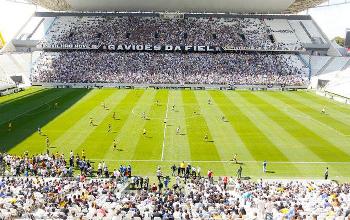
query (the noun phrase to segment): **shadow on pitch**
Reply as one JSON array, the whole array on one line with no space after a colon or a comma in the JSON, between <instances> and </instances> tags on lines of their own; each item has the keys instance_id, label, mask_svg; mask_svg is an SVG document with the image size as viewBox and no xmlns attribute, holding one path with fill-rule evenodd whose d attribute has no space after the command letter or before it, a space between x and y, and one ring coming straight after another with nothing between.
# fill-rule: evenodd
<instances>
[{"instance_id":1,"label":"shadow on pitch","mask_svg":"<svg viewBox=\"0 0 350 220\"><path fill-rule=\"evenodd\" d=\"M242 180L250 180L252 178L248 176L243 176L239 179Z\"/></svg>"},{"instance_id":2,"label":"shadow on pitch","mask_svg":"<svg viewBox=\"0 0 350 220\"><path fill-rule=\"evenodd\" d=\"M234 165L237 165L235 164L240 165L244 165L244 163L242 162L234 162L231 160L229 161L233 162Z\"/></svg>"},{"instance_id":3,"label":"shadow on pitch","mask_svg":"<svg viewBox=\"0 0 350 220\"><path fill-rule=\"evenodd\" d=\"M41 92L42 93L48 90L46 89L41 89L36 91L20 96L16 98L11 99L1 103L0 106L11 103L17 101L21 100L28 97L35 98L38 94L39 96ZM18 94L20 94L19 92ZM1 111L1 107L0 109Z\"/></svg>"},{"instance_id":4,"label":"shadow on pitch","mask_svg":"<svg viewBox=\"0 0 350 220\"><path fill-rule=\"evenodd\" d=\"M38 127L43 127L68 109L91 91L87 89L47 89L40 93L36 93L32 96L28 96L24 98L13 101L6 104L1 104L0 112L7 109L11 110L18 109L22 111L16 112L12 114L5 114L0 120L0 144L2 151L8 151L36 132ZM7 129L8 121L12 121L12 129L9 133ZM58 108L53 108L55 103L59 103ZM43 136L43 149L45 140Z\"/></svg>"}]
</instances>

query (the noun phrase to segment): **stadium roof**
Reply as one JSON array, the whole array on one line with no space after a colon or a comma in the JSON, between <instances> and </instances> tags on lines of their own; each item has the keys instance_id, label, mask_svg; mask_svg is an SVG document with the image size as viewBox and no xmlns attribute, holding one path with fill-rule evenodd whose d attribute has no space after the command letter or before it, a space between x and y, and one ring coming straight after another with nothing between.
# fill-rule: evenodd
<instances>
[{"instance_id":1,"label":"stadium roof","mask_svg":"<svg viewBox=\"0 0 350 220\"><path fill-rule=\"evenodd\" d=\"M243 13L294 13L302 11L308 8L313 7L325 1L326 0L21 0L23 1L30 2L52 10L61 11L140 11L154 11L163 12L168 11L175 12L173 11L184 12L220 12Z\"/></svg>"}]
</instances>

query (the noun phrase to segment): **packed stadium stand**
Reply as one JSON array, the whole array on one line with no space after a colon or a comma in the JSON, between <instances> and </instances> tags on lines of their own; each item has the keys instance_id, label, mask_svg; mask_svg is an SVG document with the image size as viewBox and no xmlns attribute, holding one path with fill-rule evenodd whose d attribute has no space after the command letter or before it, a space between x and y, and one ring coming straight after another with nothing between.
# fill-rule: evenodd
<instances>
[{"instance_id":1,"label":"packed stadium stand","mask_svg":"<svg viewBox=\"0 0 350 220\"><path fill-rule=\"evenodd\" d=\"M236 85L307 86L308 64L297 55L306 51L310 45L323 47L328 41L315 24L308 16L230 16L198 14L185 14L184 17L173 19L165 18L156 14L137 15L123 14L117 16L92 14L84 16L77 14L64 15L60 13L50 24L46 34L38 44L38 48L44 51L33 66L32 79L35 84L46 83L100 83L143 84ZM119 53L118 48L111 52L102 47L115 44L119 45L142 45L205 46L220 47L223 53L212 53L208 51L199 54L189 53L164 53L170 51L160 51L156 54L145 51L133 53ZM73 51L67 48L76 45L84 46L90 52ZM301 29L298 33L293 27L293 23L297 22ZM77 62L97 64L86 69L88 65L81 65ZM160 63L164 64L165 68L155 67ZM54 14L47 14L51 21ZM96 77L95 72L99 72L100 76ZM98 48L98 52L89 50ZM145 63L145 56L150 62ZM142 67L135 70L131 67ZM89 71L91 74L82 74ZM73 72L77 74L69 76Z\"/></svg>"},{"instance_id":2,"label":"packed stadium stand","mask_svg":"<svg viewBox=\"0 0 350 220\"><path fill-rule=\"evenodd\" d=\"M334 53L330 57L331 42L310 16L274 14L250 14L257 11L267 13L272 1L265 5L256 5L257 0L243 1L229 1L242 3L238 11L246 14L215 13L119 12L36 12L6 47L6 53L0 54L0 94L22 85L35 85L49 87L154 87L177 88L187 86L191 88L210 86L221 89L225 86L235 89L240 86L251 89L299 89L314 88L335 99L339 96L345 97L346 103L350 103L350 58ZM116 167L109 167L98 159L85 158L85 154L64 156L50 146L48 135L42 133L40 125L46 126L51 121L46 121L39 125L35 125L25 131L34 136L36 131L46 138L46 152L30 155L27 151L20 155L0 152L0 219L145 219L149 220L188 219L238 219L261 220L298 219L309 220L330 219L335 220L350 219L350 185L328 180L278 180L260 179L256 181L240 176L215 176L211 170L202 170L184 162L175 165L171 178L169 168L157 167L156 176L136 176L132 166L116 165L121 161L111 161ZM79 0L25 0L56 10L83 10L101 2L101 11L107 1L84 0L90 4L84 5ZM66 114L71 110L58 96L49 103L44 102L35 109L24 113L36 117L37 113L55 115L50 120L59 119L60 100ZM302 8L299 1L277 0L275 12L296 12L321 2L309 0ZM283 111L284 116L273 115L279 108L265 115L280 120L287 118L293 132L301 125L289 112L292 101ZM250 130L240 126L240 121L236 124L248 141L252 142ZM150 1L121 1L108 1L112 4L145 4ZM158 118L166 134L168 107L164 122L162 116ZM83 121L69 138L75 136L88 122ZM90 118L91 129L95 129L91 113L87 111L83 117ZM97 95L90 99L98 103L94 111L99 112L100 99ZM306 121L317 120L314 108L312 117L300 117ZM9 126L3 132L12 133L12 122L5 122ZM196 117L200 114L196 108L187 110ZM299 142L299 137L305 134L296 134L292 142ZM228 161L209 161L225 166ZM234 110L248 120L257 120L248 116ZM247 102L245 108L255 107L254 103ZM111 102L118 103L114 96L109 96ZM308 106L300 104L299 113ZM304 129L311 138L312 129ZM261 100L259 106L270 105ZM103 111L110 111L102 102ZM201 0L192 5L209 2ZM107 112L102 120L107 123ZM228 122L221 114L222 122ZM297 165L308 162L296 161ZM215 7L220 8L223 4L218 3ZM34 124L30 118L26 123ZM284 130L278 123L278 130ZM257 160L246 162L261 163ZM264 176L268 177L265 166ZM236 161L235 165L245 165ZM283 163L279 158L276 164ZM116 139L112 142L116 148ZM244 7L251 7L249 12ZM256 130L263 130L259 125ZM68 148L73 146L57 146Z\"/></svg>"},{"instance_id":3,"label":"packed stadium stand","mask_svg":"<svg viewBox=\"0 0 350 220\"><path fill-rule=\"evenodd\" d=\"M210 84L243 85L269 84L270 85L293 85L297 86L304 85L304 81L305 73L302 69L302 64L295 55L246 54L210 54L150 53L114 53L68 52L52 53L46 53L39 58L34 66L32 78L32 82L67 83L100 83L104 82L115 83L142 84Z\"/></svg>"},{"instance_id":4,"label":"packed stadium stand","mask_svg":"<svg viewBox=\"0 0 350 220\"><path fill-rule=\"evenodd\" d=\"M210 169L207 176L199 167L193 167L189 164L185 165L186 172L179 172L175 164L175 171L171 177L162 177L159 182L153 182L149 177L132 175L134 167L122 165L118 168L108 168L104 162L98 163L97 178L87 178L93 171L90 161L71 156L68 169L63 156L58 154L40 154L32 157L1 154L3 165L10 167L2 171L4 176L0 180L1 185L0 194L0 217L6 219L12 218L31 219L163 219L278 219L297 217L301 219L343 219L350 214L349 203L349 184L339 184L326 180L260 180L256 182L232 177L220 177L214 180ZM73 177L73 167L80 169L81 174ZM170 178L173 178L173 184L169 184Z\"/></svg>"}]
</instances>

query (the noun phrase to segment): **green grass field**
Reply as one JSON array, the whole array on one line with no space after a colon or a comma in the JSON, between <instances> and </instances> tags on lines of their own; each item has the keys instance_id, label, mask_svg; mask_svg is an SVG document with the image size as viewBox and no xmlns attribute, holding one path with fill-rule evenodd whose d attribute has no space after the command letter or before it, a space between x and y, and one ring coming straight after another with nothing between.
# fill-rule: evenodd
<instances>
[{"instance_id":1,"label":"green grass field","mask_svg":"<svg viewBox=\"0 0 350 220\"><path fill-rule=\"evenodd\" d=\"M84 148L88 158L95 162L94 167L101 160L106 161L111 170L121 164L132 164L135 174L153 176L158 165L162 166L164 171L170 172L170 166L184 160L201 167L203 173L212 168L215 175L235 175L238 165L229 162L235 152L243 163L243 176L254 178L322 178L326 165L330 170L330 178L345 181L350 175L350 107L318 96L310 92L262 92L240 91L209 91L136 89L132 90L104 89L55 89L31 88L23 92L0 98L0 147L9 153L20 154L27 150L32 154L46 152L45 137L40 135L36 131L39 126L50 139L52 145L51 152L63 152L68 158L70 150L80 154ZM268 160L268 169L272 173L262 174L262 160ZM117 140L119 150L113 151L113 139ZM89 126L90 116L94 119L96 126ZM7 131L8 121L12 121L12 131ZM110 110L105 110L100 104L104 101ZM322 106L326 106L327 114L321 114ZM176 135L176 129L179 125L181 129L180 135ZM142 119L142 112L145 112L149 120ZM112 132L107 132L109 123L112 123ZM117 113L117 121L112 118L113 112ZM60 103L57 109L53 108L55 102ZM146 137L142 133L144 128L148 131ZM209 141L203 140L206 133L209 137ZM212 104L208 105L208 99L212 99ZM222 122L222 115L228 120ZM175 111L171 109L175 104ZM163 122L167 117L167 124ZM155 104L158 99L159 105Z\"/></svg>"}]
</instances>

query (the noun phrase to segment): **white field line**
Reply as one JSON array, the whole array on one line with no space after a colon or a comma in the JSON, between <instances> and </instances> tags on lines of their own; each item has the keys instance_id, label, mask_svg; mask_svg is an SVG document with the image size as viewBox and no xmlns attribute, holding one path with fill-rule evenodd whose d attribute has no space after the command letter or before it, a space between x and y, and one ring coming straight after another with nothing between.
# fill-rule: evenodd
<instances>
[{"instance_id":1,"label":"white field line","mask_svg":"<svg viewBox=\"0 0 350 220\"><path fill-rule=\"evenodd\" d=\"M350 164L350 160L349 162L339 162L333 161L329 162L323 161L293 161L295 162L289 161L271 161L267 163L270 164ZM179 163L184 161L181 160L132 160L128 159L124 160L122 159L118 160L98 159L88 159L91 161L96 161L115 162L160 162L164 162ZM233 163L233 161L217 161L199 160L186 160L183 162L189 163L187 162L194 163ZM244 163L261 163L264 161L239 161L237 162Z\"/></svg>"},{"instance_id":2,"label":"white field line","mask_svg":"<svg viewBox=\"0 0 350 220\"><path fill-rule=\"evenodd\" d=\"M166 139L166 131L167 123L164 123L163 135L163 139L162 150L161 161L165 160L164 159L164 151ZM165 117L166 122L167 122L168 114L169 100L169 96L168 94L167 107Z\"/></svg>"}]
</instances>

